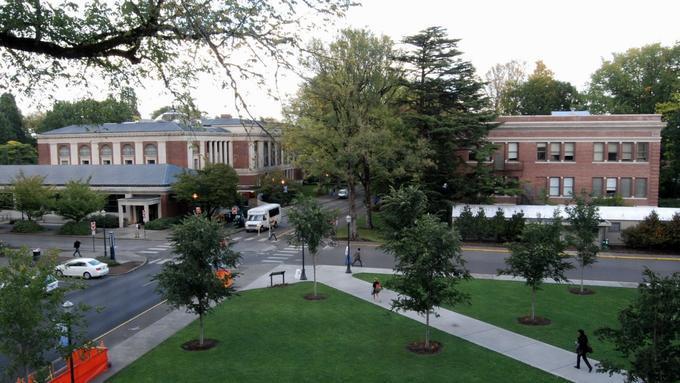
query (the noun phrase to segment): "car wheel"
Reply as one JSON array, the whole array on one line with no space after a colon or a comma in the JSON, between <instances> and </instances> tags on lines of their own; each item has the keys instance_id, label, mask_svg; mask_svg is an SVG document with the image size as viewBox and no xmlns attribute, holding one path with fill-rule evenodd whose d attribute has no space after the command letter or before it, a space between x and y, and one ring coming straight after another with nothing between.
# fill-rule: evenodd
<instances>
[{"instance_id":1,"label":"car wheel","mask_svg":"<svg viewBox=\"0 0 680 383\"><path fill-rule=\"evenodd\" d=\"M89 272L85 272L83 275L84 280L85 279L89 279L91 278L91 274Z\"/></svg>"},{"instance_id":2,"label":"car wheel","mask_svg":"<svg viewBox=\"0 0 680 383\"><path fill-rule=\"evenodd\" d=\"M63 271L59 270L56 271L56 276L60 278L64 276Z\"/></svg>"}]
</instances>

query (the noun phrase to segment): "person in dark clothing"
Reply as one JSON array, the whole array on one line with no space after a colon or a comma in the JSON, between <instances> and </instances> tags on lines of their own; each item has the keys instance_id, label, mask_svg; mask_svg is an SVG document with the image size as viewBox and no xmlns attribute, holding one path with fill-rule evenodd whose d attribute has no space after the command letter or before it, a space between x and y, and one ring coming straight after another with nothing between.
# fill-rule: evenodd
<instances>
[{"instance_id":1,"label":"person in dark clothing","mask_svg":"<svg viewBox=\"0 0 680 383\"><path fill-rule=\"evenodd\" d=\"M592 367L588 360L586 356L587 352L588 353L593 351L588 342L588 339L583 330L579 328L578 335L576 343L577 345L576 351L577 355L577 363L575 368L580 369L580 363L581 357L585 363L588 367L590 372L592 372Z\"/></svg>"},{"instance_id":2,"label":"person in dark clothing","mask_svg":"<svg viewBox=\"0 0 680 383\"><path fill-rule=\"evenodd\" d=\"M382 287L378 278L375 278L373 283L372 286L372 294L374 301L378 299L379 298L379 294L382 289Z\"/></svg>"},{"instance_id":3,"label":"person in dark clothing","mask_svg":"<svg viewBox=\"0 0 680 383\"><path fill-rule=\"evenodd\" d=\"M78 255L78 257L82 257L82 256L79 249L80 247L81 242L77 240L74 243L74 251L73 255L75 258L77 253Z\"/></svg>"},{"instance_id":4,"label":"person in dark clothing","mask_svg":"<svg viewBox=\"0 0 680 383\"><path fill-rule=\"evenodd\" d=\"M354 254L353 256L353 260L351 264L353 267L358 262L361 267L363 267L363 261L362 263L360 248L357 248L357 250Z\"/></svg>"}]
</instances>

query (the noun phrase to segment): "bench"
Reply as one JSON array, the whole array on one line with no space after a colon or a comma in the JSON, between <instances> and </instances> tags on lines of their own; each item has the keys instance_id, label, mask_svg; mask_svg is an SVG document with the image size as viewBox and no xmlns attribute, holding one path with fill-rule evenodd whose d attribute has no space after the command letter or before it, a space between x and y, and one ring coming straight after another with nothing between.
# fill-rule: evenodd
<instances>
[{"instance_id":1,"label":"bench","mask_svg":"<svg viewBox=\"0 0 680 383\"><path fill-rule=\"evenodd\" d=\"M282 284L285 284L285 271L275 271L277 272L272 272L269 274L270 278L270 287L273 287L273 276L277 275L281 275L282 277Z\"/></svg>"}]
</instances>

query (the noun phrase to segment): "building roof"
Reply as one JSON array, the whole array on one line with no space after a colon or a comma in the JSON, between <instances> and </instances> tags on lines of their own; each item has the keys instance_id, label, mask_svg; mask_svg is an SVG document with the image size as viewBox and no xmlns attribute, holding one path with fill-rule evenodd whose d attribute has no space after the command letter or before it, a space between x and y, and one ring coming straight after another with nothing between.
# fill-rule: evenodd
<instances>
[{"instance_id":1,"label":"building roof","mask_svg":"<svg viewBox=\"0 0 680 383\"><path fill-rule=\"evenodd\" d=\"M227 127L257 126L252 120L243 120L235 118L218 118L216 119L205 119L201 121L201 126L189 126L183 123L173 121L151 120L145 120L133 122L111 123L79 125L71 125L41 133L40 136L49 136L69 134L113 133L120 133L143 132L149 133L162 132L214 132L221 133L230 131Z\"/></svg>"},{"instance_id":2,"label":"building roof","mask_svg":"<svg viewBox=\"0 0 680 383\"><path fill-rule=\"evenodd\" d=\"M452 213L452 218L458 218L466 205L469 206L474 215L480 208L483 209L487 217L493 217L498 209L503 210L506 218L511 216L516 213L523 212L526 219L550 218L553 217L553 212L558 209L562 218L567 218L565 211L565 205L467 205L462 204L454 206ZM650 206L622 207L620 206L599 206L599 214L601 219L611 221L641 221L653 211L657 213L661 221L668 221L672 219L673 215L680 212L680 208L666 208Z\"/></svg>"},{"instance_id":3,"label":"building roof","mask_svg":"<svg viewBox=\"0 0 680 383\"><path fill-rule=\"evenodd\" d=\"M175 182L175 178L186 169L170 164L155 164L151 165L8 165L0 166L0 185L10 185L18 174L22 171L25 176L45 176L44 185L61 186L72 180L90 180L90 185L94 187L130 186L163 187L169 187Z\"/></svg>"}]
</instances>

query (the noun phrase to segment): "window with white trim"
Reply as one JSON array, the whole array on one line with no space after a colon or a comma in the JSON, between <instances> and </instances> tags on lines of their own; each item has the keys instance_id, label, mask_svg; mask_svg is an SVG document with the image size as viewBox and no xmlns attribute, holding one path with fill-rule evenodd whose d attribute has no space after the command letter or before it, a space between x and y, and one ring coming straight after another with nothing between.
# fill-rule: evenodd
<instances>
[{"instance_id":1,"label":"window with white trim","mask_svg":"<svg viewBox=\"0 0 680 383\"><path fill-rule=\"evenodd\" d=\"M635 197L638 198L647 198L647 179L645 178L636 178L635 181Z\"/></svg>"},{"instance_id":2,"label":"window with white trim","mask_svg":"<svg viewBox=\"0 0 680 383\"><path fill-rule=\"evenodd\" d=\"M157 160L157 155L158 153L156 145L152 144L148 144L144 146L144 151L145 163L148 164L155 164Z\"/></svg>"},{"instance_id":3,"label":"window with white trim","mask_svg":"<svg viewBox=\"0 0 680 383\"><path fill-rule=\"evenodd\" d=\"M631 142L623 142L621 146L621 160L624 161L628 162L633 161L633 143Z\"/></svg>"},{"instance_id":4,"label":"window with white trim","mask_svg":"<svg viewBox=\"0 0 680 383\"><path fill-rule=\"evenodd\" d=\"M112 150L110 146L108 145L102 145L99 151L101 160L100 162L105 165L110 165L112 162Z\"/></svg>"},{"instance_id":5,"label":"window with white trim","mask_svg":"<svg viewBox=\"0 0 680 383\"><path fill-rule=\"evenodd\" d=\"M606 195L609 196L613 196L616 194L617 190L617 179L615 178L607 178L606 181Z\"/></svg>"},{"instance_id":6,"label":"window with white trim","mask_svg":"<svg viewBox=\"0 0 680 383\"><path fill-rule=\"evenodd\" d=\"M620 179L620 192L621 196L625 198L629 198L632 197L632 178L626 177Z\"/></svg>"},{"instance_id":7,"label":"window with white trim","mask_svg":"<svg viewBox=\"0 0 680 383\"><path fill-rule=\"evenodd\" d=\"M68 146L67 145L63 145L59 147L58 151L59 159L59 163L63 165L67 165L70 164L70 150Z\"/></svg>"},{"instance_id":8,"label":"window with white trim","mask_svg":"<svg viewBox=\"0 0 680 383\"><path fill-rule=\"evenodd\" d=\"M607 161L618 161L618 143L608 143L607 146L608 150L607 151Z\"/></svg>"},{"instance_id":9,"label":"window with white trim","mask_svg":"<svg viewBox=\"0 0 680 383\"><path fill-rule=\"evenodd\" d=\"M517 161L518 159L518 143L508 143L508 155L507 159L510 161Z\"/></svg>"},{"instance_id":10,"label":"window with white trim","mask_svg":"<svg viewBox=\"0 0 680 383\"><path fill-rule=\"evenodd\" d=\"M561 157L560 148L561 144L559 143L551 143L550 146L550 160L553 161L560 161Z\"/></svg>"},{"instance_id":11,"label":"window with white trim","mask_svg":"<svg viewBox=\"0 0 680 383\"><path fill-rule=\"evenodd\" d=\"M550 177L549 180L549 196L553 197L555 196L559 196L560 194L560 179L557 177Z\"/></svg>"},{"instance_id":12,"label":"window with white trim","mask_svg":"<svg viewBox=\"0 0 680 383\"><path fill-rule=\"evenodd\" d=\"M575 159L575 143L564 143L564 155L563 160L566 161L574 161Z\"/></svg>"},{"instance_id":13,"label":"window with white trim","mask_svg":"<svg viewBox=\"0 0 680 383\"><path fill-rule=\"evenodd\" d=\"M645 142L640 142L638 143L637 144L637 152L636 161L643 162L647 162L649 159L649 143Z\"/></svg>"},{"instance_id":14,"label":"window with white trim","mask_svg":"<svg viewBox=\"0 0 680 383\"><path fill-rule=\"evenodd\" d=\"M79 155L80 163L83 164L89 164L90 162L91 151L89 146L88 145L84 145L79 147Z\"/></svg>"},{"instance_id":15,"label":"window with white trim","mask_svg":"<svg viewBox=\"0 0 680 383\"><path fill-rule=\"evenodd\" d=\"M562 196L569 197L573 195L574 182L574 178L572 177L565 177L563 178L562 187Z\"/></svg>"},{"instance_id":16,"label":"window with white trim","mask_svg":"<svg viewBox=\"0 0 680 383\"><path fill-rule=\"evenodd\" d=\"M547 152L547 143L538 143L536 144L537 152L537 161L544 161L547 159L546 154L547 156L546 150Z\"/></svg>"},{"instance_id":17,"label":"window with white trim","mask_svg":"<svg viewBox=\"0 0 680 383\"><path fill-rule=\"evenodd\" d=\"M603 192L603 178L599 177L596 177L592 179L592 190L591 192L593 196L602 196Z\"/></svg>"},{"instance_id":18,"label":"window with white trim","mask_svg":"<svg viewBox=\"0 0 680 383\"><path fill-rule=\"evenodd\" d=\"M593 147L594 152L593 161L598 162L604 161L604 143L595 143L594 142Z\"/></svg>"}]
</instances>

